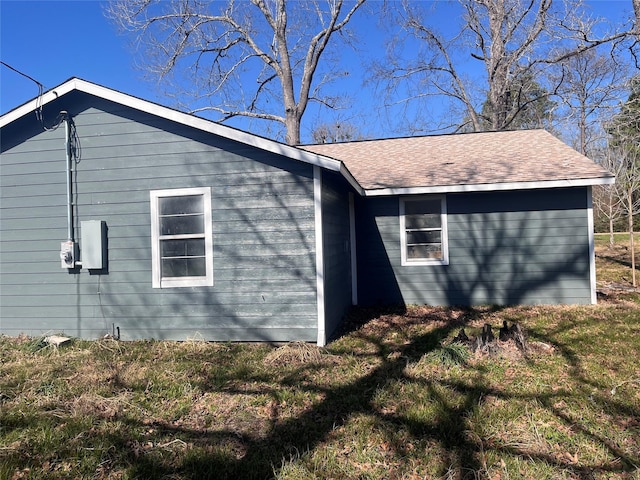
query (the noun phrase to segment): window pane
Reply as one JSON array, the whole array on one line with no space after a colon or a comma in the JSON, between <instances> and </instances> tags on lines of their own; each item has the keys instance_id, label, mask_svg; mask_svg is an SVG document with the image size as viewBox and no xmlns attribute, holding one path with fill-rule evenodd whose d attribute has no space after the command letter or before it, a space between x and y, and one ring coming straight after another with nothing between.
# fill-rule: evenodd
<instances>
[{"instance_id":1,"label":"window pane","mask_svg":"<svg viewBox=\"0 0 640 480\"><path fill-rule=\"evenodd\" d=\"M441 196L416 200L404 201L404 240L406 261L433 260L444 260L444 254L445 250L443 234L443 220L442 213L444 200Z\"/></svg>"},{"instance_id":2,"label":"window pane","mask_svg":"<svg viewBox=\"0 0 640 480\"><path fill-rule=\"evenodd\" d=\"M197 234L204 233L204 215L191 215L187 216L165 217L160 217L161 229L161 235Z\"/></svg>"},{"instance_id":3,"label":"window pane","mask_svg":"<svg viewBox=\"0 0 640 480\"><path fill-rule=\"evenodd\" d=\"M434 244L430 245L415 245L407 247L407 259L411 260L420 259L442 259L443 256L441 246L440 244Z\"/></svg>"},{"instance_id":4,"label":"window pane","mask_svg":"<svg viewBox=\"0 0 640 480\"><path fill-rule=\"evenodd\" d=\"M204 209L204 200L202 195L195 195L191 196L159 197L159 203L160 215L177 215L184 214L203 213Z\"/></svg>"},{"instance_id":5,"label":"window pane","mask_svg":"<svg viewBox=\"0 0 640 480\"><path fill-rule=\"evenodd\" d=\"M205 256L205 241L202 237L198 239L189 239L167 240L161 241L161 256L164 257L197 256Z\"/></svg>"},{"instance_id":6,"label":"window pane","mask_svg":"<svg viewBox=\"0 0 640 480\"><path fill-rule=\"evenodd\" d=\"M204 257L190 257L188 258L168 258L162 259L162 269L161 273L163 278L172 277L201 276L206 276L206 263Z\"/></svg>"},{"instance_id":7,"label":"window pane","mask_svg":"<svg viewBox=\"0 0 640 480\"><path fill-rule=\"evenodd\" d=\"M405 201L405 214L409 215L414 214L426 214L433 213L440 214L441 210L441 199L434 199L432 200Z\"/></svg>"},{"instance_id":8,"label":"window pane","mask_svg":"<svg viewBox=\"0 0 640 480\"><path fill-rule=\"evenodd\" d=\"M441 218L440 213L436 214L419 214L405 215L405 227L408 229L437 228L441 228Z\"/></svg>"},{"instance_id":9,"label":"window pane","mask_svg":"<svg viewBox=\"0 0 640 480\"><path fill-rule=\"evenodd\" d=\"M195 286L213 286L213 255L211 192L210 187L196 187L156 190L150 191L152 252L152 288L190 287Z\"/></svg>"},{"instance_id":10,"label":"window pane","mask_svg":"<svg viewBox=\"0 0 640 480\"><path fill-rule=\"evenodd\" d=\"M421 231L407 232L407 241L406 239L408 245L415 244L423 244L427 243L432 244L441 244L441 232L439 229L434 231Z\"/></svg>"}]
</instances>

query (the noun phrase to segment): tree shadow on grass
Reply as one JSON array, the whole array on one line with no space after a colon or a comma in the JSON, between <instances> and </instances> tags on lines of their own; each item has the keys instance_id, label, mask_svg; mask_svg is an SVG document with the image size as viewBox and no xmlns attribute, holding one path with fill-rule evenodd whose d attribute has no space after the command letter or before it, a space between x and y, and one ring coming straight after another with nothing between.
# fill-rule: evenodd
<instances>
[{"instance_id":1,"label":"tree shadow on grass","mask_svg":"<svg viewBox=\"0 0 640 480\"><path fill-rule=\"evenodd\" d=\"M351 326L351 335L369 345L378 364L356 380L332 387L319 386L302 380L313 375L314 365L304 365L289 371L280 382L280 386L290 386L298 380L298 388L322 398L299 415L287 418L273 418L265 435L254 435L232 429L204 432L164 425L157 426L171 436L179 437L184 441L208 447L235 444L240 446L227 454L200 455L185 459L181 467L149 465L148 460L135 464L133 476L145 476L147 472L162 476L178 475L182 478L272 478L283 463L304 453L312 451L328 440L331 435L359 416L373 417L381 432L387 436L393 457L400 458L407 455L406 446L399 442L394 432L399 428L406 430L413 439L430 439L441 444L448 458L443 463L460 471L476 472L481 468L478 459L478 444L469 438L465 418L478 402L484 392L482 388L461 389L458 394L462 401L450 402L432 382L424 381L420 387L425 389L440 409L436 417L425 420L410 418L394 412L386 412L376 403L376 396L381 389L393 382L415 383L416 379L410 378L405 371L408 364L416 362L424 355L432 351L454 330L477 318L480 312L469 308L455 318L442 314L436 318L417 316L402 324L403 328L433 322L438 325L426 333L413 337L411 341L392 342L377 333L372 335L357 329L357 325L367 323L374 311L360 311ZM386 311L386 319L378 328L390 330L386 333L396 333L400 323L393 325L405 311L399 307ZM243 388L242 393L265 394L264 389L251 392ZM232 388L225 388L228 393L240 393ZM203 388L207 389L207 382L204 378Z\"/></svg>"},{"instance_id":2,"label":"tree shadow on grass","mask_svg":"<svg viewBox=\"0 0 640 480\"><path fill-rule=\"evenodd\" d=\"M616 255L612 254L600 254L599 257L604 260L631 269L631 259L623 259ZM636 262L636 270L640 270L640 262ZM630 253L626 255L630 257Z\"/></svg>"},{"instance_id":3,"label":"tree shadow on grass","mask_svg":"<svg viewBox=\"0 0 640 480\"><path fill-rule=\"evenodd\" d=\"M569 381L539 388L521 388L499 380L495 362L474 362L452 374L424 360L460 327L476 327L499 317L512 318L499 308L418 308L386 310L383 315L358 311L349 334L328 347L325 362L302 362L252 369L237 361L244 347L235 343L194 353L188 379L196 393L187 412L171 417L160 414L140 417L144 404L127 404L114 414L95 408L94 427L82 433L82 445L61 446L54 454L58 460L72 458L81 451L102 449L105 472L122 473L131 478L246 479L326 477L359 478L400 478L414 474L421 478L485 478L496 471L496 458L524 462L549 471L570 478L588 478L592 475L632 476L639 462L633 446L618 444L601 429L603 423L592 424L577 417L579 410L566 406L589 397L596 410L615 417L639 418L640 411L607 393L610 387L589 377L573 344L562 335L574 327L567 321L537 333L535 338L552 344L568 369ZM491 404L497 402L533 409L529 422L548 421L552 426L535 425L534 431L556 427L588 439L589 445L602 450L608 459L598 463L564 458L543 434L539 445L527 445L528 433L515 429L514 439L504 438L499 432L514 432L514 425L491 425L478 421L481 415L491 414ZM114 371L111 386L116 397L143 398L147 387L142 376L128 377L126 369L122 377ZM213 409L223 412L215 418L194 419L195 414ZM4 428L23 429L37 417L24 424L5 424ZM56 412L63 423L75 420L73 409L68 417ZM558 439L558 445L565 449L573 443ZM181 372L175 372L177 385L185 380ZM108 397L95 397L109 406ZM512 415L508 421L520 421Z\"/></svg>"},{"instance_id":4,"label":"tree shadow on grass","mask_svg":"<svg viewBox=\"0 0 640 480\"><path fill-rule=\"evenodd\" d=\"M469 309L439 309L424 316L393 309L378 317L365 311L352 323L348 341L361 341L368 348L361 361L375 359L377 363L362 375L351 381L329 386L310 381L321 366L307 364L288 369L272 390L224 387L229 394L272 395L277 401L278 389L293 387L320 398L297 416L272 416L268 428L259 433L235 428L219 429L207 432L161 425L166 434L194 444L212 452L188 457L179 464L152 465L146 460L134 467L134 476L144 476L146 472L183 478L274 478L291 462L318 449L326 449L329 455L341 455L325 447L345 429L353 436L354 428L370 428L361 435L382 436L391 462L420 461L421 457L411 450L416 442L427 443L441 452L435 477L483 478L488 475L487 454L528 459L581 479L597 474L629 474L637 468L638 459L563 409L562 401L584 398L584 392L574 392L560 388L538 393L520 393L497 385L492 373L481 364L467 366L472 378L462 381L413 374L408 367L419 362L455 330L484 320L485 315L499 313L501 309ZM534 449L515 443L501 443L478 433L472 422L481 405L490 397L509 402L534 402L560 425L587 437L618 460L597 465L581 463L540 448ZM391 391L400 396L403 388L421 389L429 402L396 410L386 408L384 399L377 398L381 392ZM571 369L571 374L582 390L600 387L581 372L579 355L555 341L557 331L544 339L554 344ZM591 395L592 401L609 413L637 418L639 411L601 395ZM407 334L407 330L426 324L432 324L432 328L419 335ZM433 408L437 410L421 416L420 410ZM369 418L371 422L354 425L361 418ZM363 473L357 478L375 478ZM203 388L207 388L207 379L203 378ZM360 329L357 324L368 326Z\"/></svg>"}]
</instances>

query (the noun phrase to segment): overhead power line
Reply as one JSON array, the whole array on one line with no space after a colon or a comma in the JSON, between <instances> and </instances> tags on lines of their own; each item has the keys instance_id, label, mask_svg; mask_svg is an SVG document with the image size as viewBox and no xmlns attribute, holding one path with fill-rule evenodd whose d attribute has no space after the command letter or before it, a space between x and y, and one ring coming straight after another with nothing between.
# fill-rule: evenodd
<instances>
[{"instance_id":1,"label":"overhead power line","mask_svg":"<svg viewBox=\"0 0 640 480\"><path fill-rule=\"evenodd\" d=\"M44 130L55 130L61 123L61 116L59 115L55 122L55 125L52 127L47 127L44 121L42 100L44 89L44 85L40 82L29 75L8 64L4 61L0 61L0 64L20 75L30 80L35 83L38 87L38 93L35 112L37 120L38 120Z\"/></svg>"},{"instance_id":2,"label":"overhead power line","mask_svg":"<svg viewBox=\"0 0 640 480\"><path fill-rule=\"evenodd\" d=\"M0 61L0 64L21 75L32 81L37 84L40 92L40 95L45 87L38 81L32 77L19 70L3 61Z\"/></svg>"}]
</instances>

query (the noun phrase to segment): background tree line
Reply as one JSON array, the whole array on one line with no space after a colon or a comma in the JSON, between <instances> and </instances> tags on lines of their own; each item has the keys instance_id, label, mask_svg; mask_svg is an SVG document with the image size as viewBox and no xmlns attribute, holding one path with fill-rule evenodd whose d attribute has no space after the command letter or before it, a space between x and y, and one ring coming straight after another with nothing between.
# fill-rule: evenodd
<instances>
[{"instance_id":1,"label":"background tree line","mask_svg":"<svg viewBox=\"0 0 640 480\"><path fill-rule=\"evenodd\" d=\"M594 16L584 0L457 0L455 14L445 26L436 14L452 2L337 0L230 0L218 1L196 0L113 0L105 14L132 38L136 59L152 79L162 82L177 107L225 123L241 117L251 120L246 129L294 144L355 140L368 137L367 118L374 114L385 118L387 136L532 128L546 128L617 175L617 185L595 188L596 230L630 230L639 228L640 192L640 122L640 0L611 2L610 8L626 10L615 24ZM371 90L372 103L357 110L340 86L344 79L359 72L363 79L360 88ZM383 38L385 47L378 52L358 51L363 32L354 27L363 16L378 20L376 31L365 33ZM364 63L345 70L338 60L349 52L362 55ZM302 125L311 125L309 138L302 138Z\"/></svg>"}]
</instances>

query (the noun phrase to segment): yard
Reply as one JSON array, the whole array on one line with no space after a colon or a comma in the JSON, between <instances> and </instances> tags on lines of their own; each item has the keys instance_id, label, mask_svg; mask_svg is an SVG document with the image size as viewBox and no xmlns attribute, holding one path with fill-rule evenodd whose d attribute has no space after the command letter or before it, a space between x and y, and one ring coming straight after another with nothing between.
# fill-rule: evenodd
<instances>
[{"instance_id":1,"label":"yard","mask_svg":"<svg viewBox=\"0 0 640 480\"><path fill-rule=\"evenodd\" d=\"M0 339L0 478L187 479L223 478L334 479L450 479L571 479L640 478L640 293L630 288L628 253L621 245L609 251L605 236L597 236L599 284L603 293L598 306L445 308L423 307L384 311L354 310L345 334L322 350L310 345L222 344L194 340L182 343L160 342L74 341L58 348L43 345L40 338ZM495 350L452 357L467 350L447 348L462 327L474 337L486 322L498 329L504 321L519 324L529 336L526 353L505 341Z\"/></svg>"}]
</instances>

